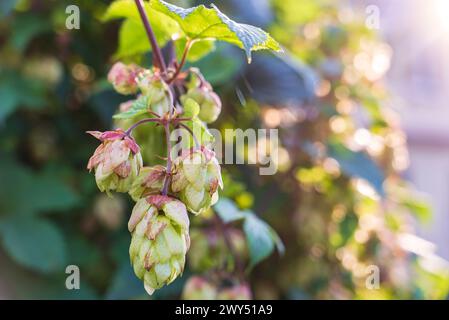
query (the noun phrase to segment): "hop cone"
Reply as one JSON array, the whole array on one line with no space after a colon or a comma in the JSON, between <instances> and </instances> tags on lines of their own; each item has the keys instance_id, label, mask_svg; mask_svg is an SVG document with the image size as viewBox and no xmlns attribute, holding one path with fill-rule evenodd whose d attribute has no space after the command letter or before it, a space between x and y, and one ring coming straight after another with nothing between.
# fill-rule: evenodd
<instances>
[{"instance_id":1,"label":"hop cone","mask_svg":"<svg viewBox=\"0 0 449 320\"><path fill-rule=\"evenodd\" d=\"M177 200L166 196L156 195L139 200L136 204L134 208L128 224L129 231L133 233L129 252L131 261L136 275L143 281L146 290L150 295L157 289L175 280L177 276L183 272L185 261L185 257L190 244L188 231L189 227L189 221L185 205L181 202Z\"/></svg>"},{"instance_id":2,"label":"hop cone","mask_svg":"<svg viewBox=\"0 0 449 320\"><path fill-rule=\"evenodd\" d=\"M190 98L197 102L200 107L198 118L207 123L211 123L216 121L221 112L222 104L220 99L217 94L208 88L203 87L199 87L190 89L187 93L180 98L183 103L189 98Z\"/></svg>"},{"instance_id":3,"label":"hop cone","mask_svg":"<svg viewBox=\"0 0 449 320\"><path fill-rule=\"evenodd\" d=\"M124 192L128 192L134 179L137 177L142 166L142 158L140 154L140 148L133 139L127 136L122 130L118 129L114 131L100 132L88 132L102 142L100 146L95 150L94 154L90 159L87 167L90 171L95 169L95 176L97 185L100 191L110 193L110 191Z\"/></svg>"},{"instance_id":4,"label":"hop cone","mask_svg":"<svg viewBox=\"0 0 449 320\"><path fill-rule=\"evenodd\" d=\"M215 122L221 112L222 107L222 103L218 95L214 92L212 87L209 82L206 81L204 77L197 68L191 68L191 78L187 86L188 91L185 95L181 96L181 102L185 105L186 100L190 98L197 102L200 108L198 115L199 119L207 123Z\"/></svg>"},{"instance_id":5,"label":"hop cone","mask_svg":"<svg viewBox=\"0 0 449 320\"><path fill-rule=\"evenodd\" d=\"M178 194L180 199L184 202L189 210L195 214L200 214L209 209L211 205L215 204L218 200L218 187L224 188L221 175L221 169L214 152L202 146L201 150L190 150L184 155L176 159L174 167L174 173L172 183L172 191Z\"/></svg>"},{"instance_id":6,"label":"hop cone","mask_svg":"<svg viewBox=\"0 0 449 320\"><path fill-rule=\"evenodd\" d=\"M163 187L165 176L165 168L162 166L155 166L153 167L146 167L142 168L138 177L134 181L130 189L129 193L133 200L137 202L138 200L143 198L149 195L159 193Z\"/></svg>"},{"instance_id":7,"label":"hop cone","mask_svg":"<svg viewBox=\"0 0 449 320\"><path fill-rule=\"evenodd\" d=\"M163 114L168 112L172 103L169 86L165 83L159 74L147 70L147 71L141 74L138 81L139 88L144 96L149 98L148 104L151 110L159 115L163 115Z\"/></svg>"}]
</instances>

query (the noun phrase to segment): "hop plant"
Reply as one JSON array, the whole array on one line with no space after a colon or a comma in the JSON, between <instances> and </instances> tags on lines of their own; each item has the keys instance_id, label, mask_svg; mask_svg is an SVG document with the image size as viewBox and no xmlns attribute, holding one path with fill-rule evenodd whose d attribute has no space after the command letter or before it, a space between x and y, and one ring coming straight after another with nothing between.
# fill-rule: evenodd
<instances>
[{"instance_id":1,"label":"hop plant","mask_svg":"<svg viewBox=\"0 0 449 320\"><path fill-rule=\"evenodd\" d=\"M191 212L195 214L200 214L209 209L211 205L215 204L218 200L218 187L223 188L223 183L221 175L221 169L214 152L202 146L199 150L192 149L176 159L174 165L172 187L172 191L177 194Z\"/></svg>"},{"instance_id":2,"label":"hop plant","mask_svg":"<svg viewBox=\"0 0 449 320\"><path fill-rule=\"evenodd\" d=\"M108 80L113 86L115 90L119 93L124 95L128 95L136 93L138 88L137 77L143 69L134 64L126 65L120 62L116 62L111 69L108 75Z\"/></svg>"},{"instance_id":3,"label":"hop plant","mask_svg":"<svg viewBox=\"0 0 449 320\"><path fill-rule=\"evenodd\" d=\"M102 142L90 159L87 166L88 170L94 170L96 182L100 191L110 193L111 191L122 192L128 192L135 178L137 177L142 166L142 159L140 153L140 149L136 142L121 129L113 131L100 132L96 131L87 132Z\"/></svg>"},{"instance_id":4,"label":"hop plant","mask_svg":"<svg viewBox=\"0 0 449 320\"><path fill-rule=\"evenodd\" d=\"M165 167L161 166L156 166L152 167L146 167L142 168L138 177L136 178L131 187L129 193L133 200L137 202L144 197L152 194L159 193L163 187L166 171Z\"/></svg>"},{"instance_id":5,"label":"hop plant","mask_svg":"<svg viewBox=\"0 0 449 320\"><path fill-rule=\"evenodd\" d=\"M185 257L190 244L189 233L189 221L185 205L181 202L171 197L159 195L155 195L139 200L136 204L134 208L128 224L128 228L132 235L131 245L129 250L130 258L135 273L140 279L144 281L144 286L147 292L151 294L157 289L172 282L183 272L185 263Z\"/></svg>"},{"instance_id":6,"label":"hop plant","mask_svg":"<svg viewBox=\"0 0 449 320\"><path fill-rule=\"evenodd\" d=\"M95 170L95 176L98 187L109 195L111 191L126 192L136 201L128 225L132 238L129 251L132 265L136 275L144 282L145 288L150 295L157 289L172 282L183 272L187 252L190 247L188 210L195 214L203 213L218 201L218 188L224 189L220 166L213 152L205 147L214 140L206 125L217 120L222 108L221 100L199 70L194 68L183 69L189 59L189 52L194 41L185 39L184 49L180 61L174 53L166 60L159 45L147 16L147 10L161 11L166 19L175 18L165 10L182 17L183 12L202 17L205 24L217 25L215 17L221 19L219 34L226 34L225 40L245 48L249 61L251 51L263 49L280 50L279 45L270 36L260 29L249 26L240 34L233 32L229 19L216 8L197 7L186 10L159 0L153 0L147 9L141 1L120 3L117 8L124 8L128 12L135 5L149 37L152 51L152 68L148 69L132 64L126 65L120 62L114 64L108 75L108 79L118 93L125 95L135 95L132 99L120 105L120 110L114 117L116 128L128 128L104 132L88 132L100 140L101 144L89 160L88 169ZM172 134L179 128L181 132L176 146L186 151L173 160ZM241 235L238 241L230 242L235 248L236 259L240 257L244 246L239 246ZM218 297L214 289L205 285L202 290L210 297ZM217 255L218 267L228 261L229 255ZM225 242L221 241L209 251L226 250ZM267 39L263 43L244 43L250 37L252 42L255 34L257 39ZM152 166L143 167L142 156L137 141L140 145L146 161L151 162ZM181 37L169 37L173 48L179 47L173 43ZM221 36L217 38L208 34L207 40L218 40ZM203 256L199 253L198 259L203 265ZM166 151L166 157L161 156L159 151ZM149 123L157 126L142 126ZM160 141L163 133L165 142ZM197 281L191 285L199 286Z\"/></svg>"}]
</instances>

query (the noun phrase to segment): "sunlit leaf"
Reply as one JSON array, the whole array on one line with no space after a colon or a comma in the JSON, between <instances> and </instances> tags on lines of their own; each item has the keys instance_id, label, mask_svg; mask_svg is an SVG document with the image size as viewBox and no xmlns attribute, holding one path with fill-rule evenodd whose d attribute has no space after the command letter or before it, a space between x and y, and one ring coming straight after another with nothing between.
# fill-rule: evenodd
<instances>
[{"instance_id":1,"label":"sunlit leaf","mask_svg":"<svg viewBox=\"0 0 449 320\"><path fill-rule=\"evenodd\" d=\"M150 2L150 6L154 9L165 14L178 22L181 29L188 38L195 41L215 39L221 41L225 41L235 45L245 50L248 60L251 61L251 51L266 49L268 50L281 51L279 44L267 33L261 29L250 25L238 23L232 20L224 14L214 5L209 9L203 5L186 9L173 5L161 0L154 0Z\"/></svg>"}]
</instances>

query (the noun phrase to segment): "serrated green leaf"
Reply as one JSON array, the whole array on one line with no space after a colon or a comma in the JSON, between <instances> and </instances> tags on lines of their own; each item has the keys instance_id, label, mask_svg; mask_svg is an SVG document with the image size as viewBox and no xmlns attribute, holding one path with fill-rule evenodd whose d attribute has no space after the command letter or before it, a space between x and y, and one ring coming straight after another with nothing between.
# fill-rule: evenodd
<instances>
[{"instance_id":1,"label":"serrated green leaf","mask_svg":"<svg viewBox=\"0 0 449 320\"><path fill-rule=\"evenodd\" d=\"M253 267L266 258L273 252L275 248L282 254L284 251L284 247L277 233L266 223L260 219L254 214L250 212L247 212L243 227L247 239L250 255L250 267Z\"/></svg>"},{"instance_id":2,"label":"serrated green leaf","mask_svg":"<svg viewBox=\"0 0 449 320\"><path fill-rule=\"evenodd\" d=\"M230 43L235 45L245 50L249 63L251 60L251 51L266 49L277 51L281 51L279 44L267 33L261 29L250 25L238 23L232 20L224 14L213 4L211 8L207 8L203 5L187 9L173 5L161 0L152 0L150 3L151 8L164 14L176 21L188 39L194 40L208 40L213 39Z\"/></svg>"},{"instance_id":3,"label":"serrated green leaf","mask_svg":"<svg viewBox=\"0 0 449 320\"><path fill-rule=\"evenodd\" d=\"M134 102L129 110L118 114L114 115L113 119L130 119L143 114L148 113L149 107L149 97L147 96L142 96L137 99Z\"/></svg>"},{"instance_id":4,"label":"serrated green leaf","mask_svg":"<svg viewBox=\"0 0 449 320\"><path fill-rule=\"evenodd\" d=\"M44 219L32 217L13 217L1 223L0 230L3 246L10 256L18 263L26 267L42 272L46 273L64 270L66 262L66 252L65 243L61 233L55 225Z\"/></svg>"},{"instance_id":5,"label":"serrated green leaf","mask_svg":"<svg viewBox=\"0 0 449 320\"><path fill-rule=\"evenodd\" d=\"M224 223L229 223L235 221L240 220L245 218L245 214L240 211L234 203L234 202L226 198L221 198L218 202L214 207L214 209L217 213Z\"/></svg>"}]
</instances>

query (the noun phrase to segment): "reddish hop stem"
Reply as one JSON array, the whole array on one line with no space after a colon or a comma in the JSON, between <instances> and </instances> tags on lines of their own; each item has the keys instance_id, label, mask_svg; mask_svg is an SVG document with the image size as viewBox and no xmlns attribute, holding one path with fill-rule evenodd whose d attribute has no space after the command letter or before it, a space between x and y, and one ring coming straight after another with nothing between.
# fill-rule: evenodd
<instances>
[{"instance_id":1,"label":"reddish hop stem","mask_svg":"<svg viewBox=\"0 0 449 320\"><path fill-rule=\"evenodd\" d=\"M186 62L189 50L190 50L192 44L193 44L192 40L189 39L186 44L185 48L184 49L183 55L179 64L173 76L169 79L167 83L170 84L174 81L175 81L179 74L181 73L182 69Z\"/></svg>"},{"instance_id":2,"label":"reddish hop stem","mask_svg":"<svg viewBox=\"0 0 449 320\"><path fill-rule=\"evenodd\" d=\"M125 134L129 136L135 128L136 128L141 125L145 123L151 122L156 123L160 123L161 121L161 119L157 118L148 118L139 121L133 125L127 130L126 130Z\"/></svg>"},{"instance_id":3,"label":"reddish hop stem","mask_svg":"<svg viewBox=\"0 0 449 320\"><path fill-rule=\"evenodd\" d=\"M159 67L162 73L166 73L166 66L165 61L163 57L161 49L157 43L156 38L150 23L149 19L143 6L141 0L135 0L136 5L138 9L140 16L145 28L148 37L151 45L154 57L154 62L155 66Z\"/></svg>"},{"instance_id":4,"label":"reddish hop stem","mask_svg":"<svg viewBox=\"0 0 449 320\"><path fill-rule=\"evenodd\" d=\"M167 162L166 175L162 192L163 196L168 194L168 188L170 183L171 177L172 165L171 152L171 148L170 131L169 124L168 122L164 124L165 133L166 135L167 155Z\"/></svg>"}]
</instances>

